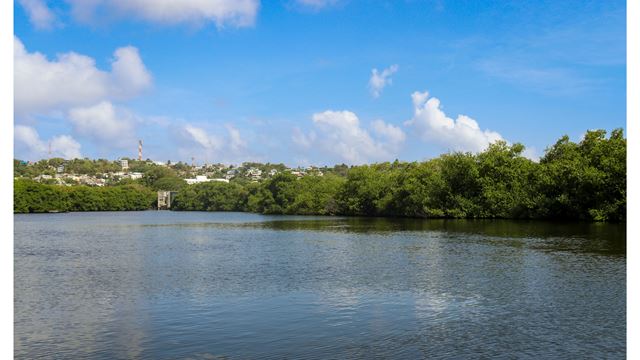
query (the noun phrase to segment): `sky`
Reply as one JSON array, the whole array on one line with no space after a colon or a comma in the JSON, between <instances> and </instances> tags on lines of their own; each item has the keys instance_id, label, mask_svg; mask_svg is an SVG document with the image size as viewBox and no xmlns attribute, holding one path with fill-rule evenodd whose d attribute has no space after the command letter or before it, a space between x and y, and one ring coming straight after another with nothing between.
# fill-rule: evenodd
<instances>
[{"instance_id":1,"label":"sky","mask_svg":"<svg viewBox=\"0 0 640 360\"><path fill-rule=\"evenodd\" d=\"M120 158L137 156L138 139L143 141L143 157L158 161L237 164L247 161L308 165L359 164L396 160L420 161L453 151L481 151L497 139L526 145L525 155L535 160L563 134L577 141L588 129L626 128L626 2L617 0L605 1L287 0L17 0L14 5L14 158L29 160L56 157Z\"/></svg>"}]
</instances>

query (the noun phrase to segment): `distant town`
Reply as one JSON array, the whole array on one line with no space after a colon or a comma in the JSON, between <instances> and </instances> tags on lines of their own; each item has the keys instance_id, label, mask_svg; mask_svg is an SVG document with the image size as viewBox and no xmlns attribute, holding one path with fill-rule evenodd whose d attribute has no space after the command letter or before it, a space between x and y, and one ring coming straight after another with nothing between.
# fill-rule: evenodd
<instances>
[{"instance_id":1,"label":"distant town","mask_svg":"<svg viewBox=\"0 0 640 360\"><path fill-rule=\"evenodd\" d=\"M231 181L246 182L258 182L272 177L281 172L286 172L298 177L311 176L323 176L327 173L345 174L348 169L347 165L339 165L332 167L318 167L314 166L290 168L282 164L278 164L246 162L239 165L219 164L221 163L199 165L182 162L139 160L128 158L122 158L115 160L97 159L99 160L83 159L66 160L61 158L52 158L33 162L14 159L14 178L26 178L43 183L71 186L75 185L102 186L136 182L144 178L149 171L156 169L166 169L171 172L172 177L182 179L188 185L214 181L227 183Z\"/></svg>"}]
</instances>

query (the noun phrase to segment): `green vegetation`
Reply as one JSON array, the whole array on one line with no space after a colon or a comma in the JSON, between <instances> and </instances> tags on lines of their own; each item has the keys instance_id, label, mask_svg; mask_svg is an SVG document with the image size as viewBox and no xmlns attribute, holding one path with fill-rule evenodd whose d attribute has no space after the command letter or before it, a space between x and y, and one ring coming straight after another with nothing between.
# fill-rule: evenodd
<instances>
[{"instance_id":1,"label":"green vegetation","mask_svg":"<svg viewBox=\"0 0 640 360\"><path fill-rule=\"evenodd\" d=\"M16 179L14 183L14 212L21 213L46 212L87 211L112 211L145 210L151 208L156 200L156 193L145 187L137 184L105 187L71 186L67 187L55 185L42 184L26 179Z\"/></svg>"},{"instance_id":2,"label":"green vegetation","mask_svg":"<svg viewBox=\"0 0 640 360\"><path fill-rule=\"evenodd\" d=\"M187 186L177 169L138 164L145 177L130 184L97 188L82 186L67 187L42 184L20 179L15 181L15 212L118 210L135 210L148 209L154 206L154 190L161 189L179 191L172 206L174 210L244 211L268 214L306 214L434 218L522 218L569 219L599 221L626 221L626 140L621 129L616 129L607 138L604 130L589 131L579 143L571 142L566 135L548 149L538 163L523 156L524 145L497 142L481 153L451 153L423 162L396 162L349 167L342 165L322 169L324 176L295 176L279 166L277 175L260 182L253 182L240 178L229 183L211 182ZM19 162L15 162L15 174L35 172ZM43 172L47 170L40 162L33 165ZM251 164L255 168L263 165Z\"/></svg>"}]
</instances>

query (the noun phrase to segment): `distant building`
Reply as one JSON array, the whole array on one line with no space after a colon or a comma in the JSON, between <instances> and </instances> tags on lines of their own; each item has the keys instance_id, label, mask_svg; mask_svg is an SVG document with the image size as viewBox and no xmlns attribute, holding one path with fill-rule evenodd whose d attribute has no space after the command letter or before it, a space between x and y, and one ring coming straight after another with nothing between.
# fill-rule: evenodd
<instances>
[{"instance_id":1,"label":"distant building","mask_svg":"<svg viewBox=\"0 0 640 360\"><path fill-rule=\"evenodd\" d=\"M237 173L237 170L233 169L226 171L225 179L229 180L235 177Z\"/></svg>"},{"instance_id":2,"label":"distant building","mask_svg":"<svg viewBox=\"0 0 640 360\"><path fill-rule=\"evenodd\" d=\"M41 174L43 175L39 175L32 179L36 181L49 180L53 179L53 176L45 174Z\"/></svg>"},{"instance_id":3,"label":"distant building","mask_svg":"<svg viewBox=\"0 0 640 360\"><path fill-rule=\"evenodd\" d=\"M132 180L141 179L143 176L143 174L138 172L132 172L134 173L130 173L129 176Z\"/></svg>"},{"instance_id":4,"label":"distant building","mask_svg":"<svg viewBox=\"0 0 640 360\"><path fill-rule=\"evenodd\" d=\"M127 171L129 167L128 164L128 160L124 159L122 160L120 160L121 169L124 171Z\"/></svg>"},{"instance_id":5,"label":"distant building","mask_svg":"<svg viewBox=\"0 0 640 360\"><path fill-rule=\"evenodd\" d=\"M59 173L59 174L64 172L64 165L59 165L57 168L57 173Z\"/></svg>"},{"instance_id":6,"label":"distant building","mask_svg":"<svg viewBox=\"0 0 640 360\"><path fill-rule=\"evenodd\" d=\"M189 185L200 183L208 182L212 181L229 183L228 182L230 181L228 179L224 179L218 178L210 179L203 175L199 175L194 178L188 179L184 179L187 183Z\"/></svg>"},{"instance_id":7,"label":"distant building","mask_svg":"<svg viewBox=\"0 0 640 360\"><path fill-rule=\"evenodd\" d=\"M271 176L275 176L278 172L278 170L276 169L272 169L269 171L269 175Z\"/></svg>"},{"instance_id":8,"label":"distant building","mask_svg":"<svg viewBox=\"0 0 640 360\"><path fill-rule=\"evenodd\" d=\"M157 206L158 210L170 209L173 202L177 193L178 192L172 191L159 190L157 194L158 195L157 202Z\"/></svg>"},{"instance_id":9,"label":"distant building","mask_svg":"<svg viewBox=\"0 0 640 360\"><path fill-rule=\"evenodd\" d=\"M255 168L251 168L247 171L247 175L245 175L249 177L253 180L259 180L261 179L262 171L259 169Z\"/></svg>"}]
</instances>

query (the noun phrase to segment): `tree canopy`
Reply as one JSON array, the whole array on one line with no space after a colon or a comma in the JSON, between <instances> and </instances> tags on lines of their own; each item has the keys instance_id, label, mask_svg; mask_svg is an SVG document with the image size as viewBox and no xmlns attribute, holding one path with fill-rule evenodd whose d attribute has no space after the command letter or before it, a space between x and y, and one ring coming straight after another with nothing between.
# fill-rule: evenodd
<instances>
[{"instance_id":1,"label":"tree canopy","mask_svg":"<svg viewBox=\"0 0 640 360\"><path fill-rule=\"evenodd\" d=\"M215 182L187 185L172 168L152 167L146 170L144 178L131 184L98 188L79 186L63 187L19 179L14 182L14 212L121 210L137 210L154 208L155 190L170 190L178 192L172 206L173 210L244 211L268 214L379 216L431 218L480 218L567 219L601 221L626 221L626 140L621 129L615 129L608 137L605 130L587 131L582 140L576 143L564 136L547 149L539 162L523 157L524 145L497 141L478 154L458 152L449 153L424 162L390 162L358 166L335 165L334 171L323 176L309 175L301 177L282 170L262 183L241 179L229 183ZM32 171L21 162L14 162L14 174ZM80 160L69 165L86 171L86 161ZM35 163L33 167L47 169L43 164Z\"/></svg>"}]
</instances>

